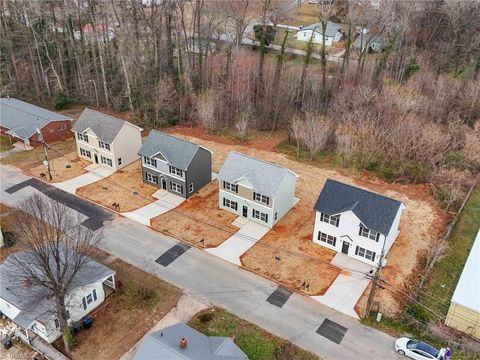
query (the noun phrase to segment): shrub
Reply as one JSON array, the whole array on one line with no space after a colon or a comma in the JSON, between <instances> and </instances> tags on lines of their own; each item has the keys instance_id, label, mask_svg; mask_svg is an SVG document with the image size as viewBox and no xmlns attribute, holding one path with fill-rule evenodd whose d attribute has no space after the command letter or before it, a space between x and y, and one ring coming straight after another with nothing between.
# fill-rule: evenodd
<instances>
[{"instance_id":1,"label":"shrub","mask_svg":"<svg viewBox=\"0 0 480 360\"><path fill-rule=\"evenodd\" d=\"M412 303L408 305L406 309L406 313L422 323L427 323L430 319L430 317L428 311L421 305L417 303Z\"/></svg>"},{"instance_id":2,"label":"shrub","mask_svg":"<svg viewBox=\"0 0 480 360\"><path fill-rule=\"evenodd\" d=\"M73 98L72 98L65 94L59 92L55 94L54 99L54 105L56 110L61 110L66 108L72 105L74 105L78 102Z\"/></svg>"},{"instance_id":3,"label":"shrub","mask_svg":"<svg viewBox=\"0 0 480 360\"><path fill-rule=\"evenodd\" d=\"M212 311L199 315L199 320L203 323L205 323L211 321L214 317L214 312Z\"/></svg>"}]
</instances>

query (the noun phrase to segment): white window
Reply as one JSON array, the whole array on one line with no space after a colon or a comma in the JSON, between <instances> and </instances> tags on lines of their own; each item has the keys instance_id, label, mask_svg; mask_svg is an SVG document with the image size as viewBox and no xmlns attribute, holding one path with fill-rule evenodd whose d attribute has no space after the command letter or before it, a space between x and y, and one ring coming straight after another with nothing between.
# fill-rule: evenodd
<instances>
[{"instance_id":1,"label":"white window","mask_svg":"<svg viewBox=\"0 0 480 360\"><path fill-rule=\"evenodd\" d=\"M79 133L78 132L77 137L80 140L88 143L89 142L88 139L88 135Z\"/></svg>"},{"instance_id":2,"label":"white window","mask_svg":"<svg viewBox=\"0 0 480 360\"><path fill-rule=\"evenodd\" d=\"M60 328L60 324L58 319L56 318L55 317L54 322L56 329L59 329Z\"/></svg>"},{"instance_id":3,"label":"white window","mask_svg":"<svg viewBox=\"0 0 480 360\"><path fill-rule=\"evenodd\" d=\"M376 254L375 252L368 250L358 246L356 246L355 254L359 256L363 257L371 261L374 261Z\"/></svg>"},{"instance_id":4,"label":"white window","mask_svg":"<svg viewBox=\"0 0 480 360\"><path fill-rule=\"evenodd\" d=\"M62 131L67 129L67 126L64 124L62 125L56 129L58 130L56 131Z\"/></svg>"},{"instance_id":5,"label":"white window","mask_svg":"<svg viewBox=\"0 0 480 360\"><path fill-rule=\"evenodd\" d=\"M89 304L93 302L93 298L92 294L88 294L86 298L87 304Z\"/></svg>"},{"instance_id":6,"label":"white window","mask_svg":"<svg viewBox=\"0 0 480 360\"><path fill-rule=\"evenodd\" d=\"M106 150L110 151L110 145L106 143L99 140L98 143L99 141L99 147Z\"/></svg>"},{"instance_id":7,"label":"white window","mask_svg":"<svg viewBox=\"0 0 480 360\"><path fill-rule=\"evenodd\" d=\"M236 193L238 192L238 185L233 184L225 181L223 181L223 188L226 190Z\"/></svg>"},{"instance_id":8,"label":"white window","mask_svg":"<svg viewBox=\"0 0 480 360\"><path fill-rule=\"evenodd\" d=\"M122 163L122 158L118 158L118 165L121 165Z\"/></svg>"},{"instance_id":9,"label":"white window","mask_svg":"<svg viewBox=\"0 0 480 360\"><path fill-rule=\"evenodd\" d=\"M101 156L101 160L102 164L105 164L110 166L111 168L113 165L112 160L103 156Z\"/></svg>"},{"instance_id":10,"label":"white window","mask_svg":"<svg viewBox=\"0 0 480 360\"><path fill-rule=\"evenodd\" d=\"M190 183L189 188L189 193L192 193L194 190L194 184L192 183Z\"/></svg>"},{"instance_id":11,"label":"white window","mask_svg":"<svg viewBox=\"0 0 480 360\"><path fill-rule=\"evenodd\" d=\"M156 159L145 157L144 158L144 164L149 165L155 167L157 167L157 164Z\"/></svg>"},{"instance_id":12,"label":"white window","mask_svg":"<svg viewBox=\"0 0 480 360\"><path fill-rule=\"evenodd\" d=\"M181 177L183 176L183 172L182 170L172 166L169 166L170 172L170 173L178 176Z\"/></svg>"},{"instance_id":13,"label":"white window","mask_svg":"<svg viewBox=\"0 0 480 360\"><path fill-rule=\"evenodd\" d=\"M339 219L340 215L330 215L323 213L321 213L320 220L323 222L328 223L337 227L338 227L339 223Z\"/></svg>"},{"instance_id":14,"label":"white window","mask_svg":"<svg viewBox=\"0 0 480 360\"><path fill-rule=\"evenodd\" d=\"M261 202L267 205L269 204L269 197L258 193L254 192L254 200Z\"/></svg>"},{"instance_id":15,"label":"white window","mask_svg":"<svg viewBox=\"0 0 480 360\"><path fill-rule=\"evenodd\" d=\"M326 234L322 232L319 232L318 235L318 240L324 242L333 246L336 246L336 237Z\"/></svg>"},{"instance_id":16,"label":"white window","mask_svg":"<svg viewBox=\"0 0 480 360\"><path fill-rule=\"evenodd\" d=\"M80 149L80 153L81 155L86 157L91 158L91 152L88 150L81 148Z\"/></svg>"},{"instance_id":17,"label":"white window","mask_svg":"<svg viewBox=\"0 0 480 360\"><path fill-rule=\"evenodd\" d=\"M238 209L238 205L237 202L231 200L226 198L223 198L223 204L224 206L232 209L236 211Z\"/></svg>"},{"instance_id":18,"label":"white window","mask_svg":"<svg viewBox=\"0 0 480 360\"><path fill-rule=\"evenodd\" d=\"M255 209L253 209L252 217L253 216L255 218L260 220L264 222L268 222L268 214L261 212Z\"/></svg>"},{"instance_id":19,"label":"white window","mask_svg":"<svg viewBox=\"0 0 480 360\"><path fill-rule=\"evenodd\" d=\"M182 194L183 192L183 186L180 185L176 183L172 182L170 184L170 189L175 192Z\"/></svg>"},{"instance_id":20,"label":"white window","mask_svg":"<svg viewBox=\"0 0 480 360\"><path fill-rule=\"evenodd\" d=\"M379 232L369 229L366 228L361 225L360 226L359 235L363 237L370 238L368 239L374 240L378 242L380 234Z\"/></svg>"},{"instance_id":21,"label":"white window","mask_svg":"<svg viewBox=\"0 0 480 360\"><path fill-rule=\"evenodd\" d=\"M149 182L156 184L158 184L158 176L152 174L147 172L146 175L146 180Z\"/></svg>"}]
</instances>

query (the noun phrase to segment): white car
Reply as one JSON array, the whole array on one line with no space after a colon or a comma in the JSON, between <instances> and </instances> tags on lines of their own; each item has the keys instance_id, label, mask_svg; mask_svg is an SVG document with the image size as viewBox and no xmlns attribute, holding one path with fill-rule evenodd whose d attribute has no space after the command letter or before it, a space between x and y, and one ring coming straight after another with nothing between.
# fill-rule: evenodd
<instances>
[{"instance_id":1,"label":"white car","mask_svg":"<svg viewBox=\"0 0 480 360\"><path fill-rule=\"evenodd\" d=\"M439 350L423 342L404 337L398 339L395 343L395 349L398 354L407 356L412 359L419 360L428 360L435 359L437 360L442 358Z\"/></svg>"}]
</instances>

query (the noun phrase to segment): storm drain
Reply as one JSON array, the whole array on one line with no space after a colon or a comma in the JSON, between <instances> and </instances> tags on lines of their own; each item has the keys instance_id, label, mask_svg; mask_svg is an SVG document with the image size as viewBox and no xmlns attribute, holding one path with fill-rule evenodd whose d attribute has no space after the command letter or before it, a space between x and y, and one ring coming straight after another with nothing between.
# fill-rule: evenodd
<instances>
[{"instance_id":1,"label":"storm drain","mask_svg":"<svg viewBox=\"0 0 480 360\"><path fill-rule=\"evenodd\" d=\"M266 301L275 306L282 308L283 306L288 300L292 293L291 291L281 286L278 286L276 290L268 297Z\"/></svg>"},{"instance_id":2,"label":"storm drain","mask_svg":"<svg viewBox=\"0 0 480 360\"><path fill-rule=\"evenodd\" d=\"M190 248L190 246L186 244L181 243L174 246L168 250L157 259L156 258L155 262L165 267L169 265L184 253Z\"/></svg>"},{"instance_id":3,"label":"storm drain","mask_svg":"<svg viewBox=\"0 0 480 360\"><path fill-rule=\"evenodd\" d=\"M325 319L321 326L317 329L317 333L336 343L336 344L340 344L344 336L348 329L340 325L339 324L328 319Z\"/></svg>"}]
</instances>

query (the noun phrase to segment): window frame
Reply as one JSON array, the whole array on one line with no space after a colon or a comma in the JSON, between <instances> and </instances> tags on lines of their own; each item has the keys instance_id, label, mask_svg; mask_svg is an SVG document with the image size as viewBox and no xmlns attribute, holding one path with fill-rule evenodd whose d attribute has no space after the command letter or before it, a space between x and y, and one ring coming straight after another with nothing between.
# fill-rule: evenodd
<instances>
[{"instance_id":1,"label":"window frame","mask_svg":"<svg viewBox=\"0 0 480 360\"><path fill-rule=\"evenodd\" d=\"M102 149L106 149L104 150L110 151L110 144L104 142L100 140L98 140L99 146Z\"/></svg>"},{"instance_id":2,"label":"window frame","mask_svg":"<svg viewBox=\"0 0 480 360\"><path fill-rule=\"evenodd\" d=\"M153 158L150 158L146 156L143 156L144 164L144 165L151 166L157 168L157 159Z\"/></svg>"},{"instance_id":3,"label":"window frame","mask_svg":"<svg viewBox=\"0 0 480 360\"><path fill-rule=\"evenodd\" d=\"M235 184L225 181L223 181L223 189L234 193L238 193L238 186L239 185Z\"/></svg>"},{"instance_id":4,"label":"window frame","mask_svg":"<svg viewBox=\"0 0 480 360\"><path fill-rule=\"evenodd\" d=\"M255 201L262 203L266 205L269 205L270 199L269 197L260 193L254 192L254 196L253 197Z\"/></svg>"},{"instance_id":5,"label":"window frame","mask_svg":"<svg viewBox=\"0 0 480 360\"><path fill-rule=\"evenodd\" d=\"M145 177L146 181L154 184L158 185L158 176L150 173L149 172L145 172ZM156 179L156 181L152 181L155 179ZM148 178L150 177L151 179Z\"/></svg>"},{"instance_id":6,"label":"window frame","mask_svg":"<svg viewBox=\"0 0 480 360\"><path fill-rule=\"evenodd\" d=\"M170 182L170 189L174 192L179 194L183 194L183 186L174 182ZM178 191L178 187L179 189L181 191Z\"/></svg>"},{"instance_id":7,"label":"window frame","mask_svg":"<svg viewBox=\"0 0 480 360\"><path fill-rule=\"evenodd\" d=\"M78 134L77 132L77 139L86 143L89 143L89 140L88 135L84 134L83 134L79 132Z\"/></svg>"},{"instance_id":8,"label":"window frame","mask_svg":"<svg viewBox=\"0 0 480 360\"><path fill-rule=\"evenodd\" d=\"M183 175L184 171L178 168L171 165L169 165L169 172L175 176L177 176L183 178Z\"/></svg>"},{"instance_id":9,"label":"window frame","mask_svg":"<svg viewBox=\"0 0 480 360\"><path fill-rule=\"evenodd\" d=\"M334 215L330 215L325 213L321 213L320 217L320 221L334 226L339 228L339 224L340 214Z\"/></svg>"},{"instance_id":10,"label":"window frame","mask_svg":"<svg viewBox=\"0 0 480 360\"><path fill-rule=\"evenodd\" d=\"M111 167L113 167L113 163L111 159L103 156L101 154L100 158L101 156L101 163L107 165Z\"/></svg>"},{"instance_id":11,"label":"window frame","mask_svg":"<svg viewBox=\"0 0 480 360\"><path fill-rule=\"evenodd\" d=\"M87 305L91 304L92 302L93 304L93 296L91 293L87 295L86 298Z\"/></svg>"},{"instance_id":12,"label":"window frame","mask_svg":"<svg viewBox=\"0 0 480 360\"><path fill-rule=\"evenodd\" d=\"M238 210L238 204L237 202L230 199L224 197L223 200L223 204L224 206L233 210L236 211Z\"/></svg>"},{"instance_id":13,"label":"window frame","mask_svg":"<svg viewBox=\"0 0 480 360\"><path fill-rule=\"evenodd\" d=\"M317 235L317 239L320 241L330 245L334 247L336 247L337 237L327 234L321 231L319 231Z\"/></svg>"},{"instance_id":14,"label":"window frame","mask_svg":"<svg viewBox=\"0 0 480 360\"><path fill-rule=\"evenodd\" d=\"M359 245L356 246L355 255L356 255L364 258L368 260L373 262L375 261L376 253L377 252L358 246Z\"/></svg>"},{"instance_id":15,"label":"window frame","mask_svg":"<svg viewBox=\"0 0 480 360\"><path fill-rule=\"evenodd\" d=\"M252 217L261 221L268 223L268 214L255 209L252 209Z\"/></svg>"},{"instance_id":16,"label":"window frame","mask_svg":"<svg viewBox=\"0 0 480 360\"><path fill-rule=\"evenodd\" d=\"M367 228L361 224L360 226L359 235L363 237L367 238L374 241L378 242L380 237L380 232L370 229Z\"/></svg>"},{"instance_id":17,"label":"window frame","mask_svg":"<svg viewBox=\"0 0 480 360\"><path fill-rule=\"evenodd\" d=\"M193 182L189 184L189 192L190 194L193 193L194 189L194 185Z\"/></svg>"},{"instance_id":18,"label":"window frame","mask_svg":"<svg viewBox=\"0 0 480 360\"><path fill-rule=\"evenodd\" d=\"M87 158L91 159L91 153L90 151L85 149L81 147L79 147L81 156L87 157Z\"/></svg>"}]
</instances>

